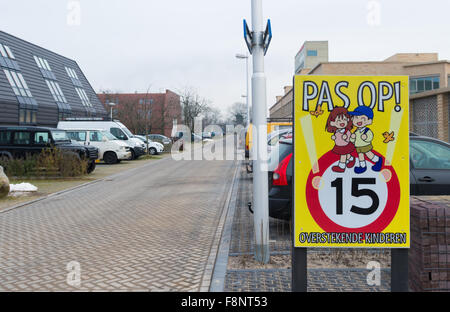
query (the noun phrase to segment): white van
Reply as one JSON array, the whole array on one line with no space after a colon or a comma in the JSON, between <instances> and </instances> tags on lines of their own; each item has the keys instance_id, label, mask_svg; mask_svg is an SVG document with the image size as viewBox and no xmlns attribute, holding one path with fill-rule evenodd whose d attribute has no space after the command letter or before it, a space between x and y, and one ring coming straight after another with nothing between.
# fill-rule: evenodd
<instances>
[{"instance_id":1,"label":"white van","mask_svg":"<svg viewBox=\"0 0 450 312\"><path fill-rule=\"evenodd\" d=\"M81 144L94 146L98 148L99 154L98 159L103 161L108 164L114 164L124 160L130 159L131 155L131 150L130 146L123 141L119 140L110 133L104 130L84 129L70 129L65 131L70 139L76 141Z\"/></svg>"},{"instance_id":2,"label":"white van","mask_svg":"<svg viewBox=\"0 0 450 312\"><path fill-rule=\"evenodd\" d=\"M109 132L113 135L120 140L124 140L130 146L131 150L131 159L136 159L142 155L146 154L145 150L146 146L142 141L137 138L134 138L134 136L123 124L118 121L103 120L74 118L73 120L68 118L64 121L59 121L57 128L66 130L73 129L98 129L105 130Z\"/></svg>"}]
</instances>

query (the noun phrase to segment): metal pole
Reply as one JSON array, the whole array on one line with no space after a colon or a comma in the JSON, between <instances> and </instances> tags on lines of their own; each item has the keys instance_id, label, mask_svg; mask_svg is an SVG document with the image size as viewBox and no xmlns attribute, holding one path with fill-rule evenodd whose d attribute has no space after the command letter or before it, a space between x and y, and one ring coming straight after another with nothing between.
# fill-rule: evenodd
<instances>
[{"instance_id":1,"label":"metal pole","mask_svg":"<svg viewBox=\"0 0 450 312\"><path fill-rule=\"evenodd\" d=\"M408 249L395 248L391 250L391 292L409 292L408 279Z\"/></svg>"},{"instance_id":2,"label":"metal pole","mask_svg":"<svg viewBox=\"0 0 450 312\"><path fill-rule=\"evenodd\" d=\"M247 110L247 128L249 127L250 123L250 103L249 96L250 98L249 89L249 56L247 52L246 54L246 87L247 91L246 92Z\"/></svg>"},{"instance_id":3,"label":"metal pole","mask_svg":"<svg viewBox=\"0 0 450 312\"><path fill-rule=\"evenodd\" d=\"M267 109L266 86L266 79L264 71L264 56L263 37L264 33L263 24L262 0L252 0L252 27L253 43L252 47L253 65L252 88L252 111L254 128L253 135L253 191L254 213L255 253L255 260L262 263L268 263L270 259L269 241L268 202L267 150Z\"/></svg>"},{"instance_id":4,"label":"metal pole","mask_svg":"<svg viewBox=\"0 0 450 312\"><path fill-rule=\"evenodd\" d=\"M307 248L297 248L293 247L292 250L292 292L307 292Z\"/></svg>"}]
</instances>

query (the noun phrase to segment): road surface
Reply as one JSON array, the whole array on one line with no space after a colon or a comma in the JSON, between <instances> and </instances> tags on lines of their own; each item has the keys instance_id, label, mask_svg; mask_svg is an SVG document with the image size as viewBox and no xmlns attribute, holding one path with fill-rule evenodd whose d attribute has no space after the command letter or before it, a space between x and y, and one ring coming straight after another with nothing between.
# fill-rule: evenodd
<instances>
[{"instance_id":1,"label":"road surface","mask_svg":"<svg viewBox=\"0 0 450 312\"><path fill-rule=\"evenodd\" d=\"M176 161L169 157L123 172L84 187L21 207L0 213L0 291L207 291L212 273L215 253L220 235L218 228L232 182L236 164L234 160L212 161Z\"/></svg>"}]
</instances>

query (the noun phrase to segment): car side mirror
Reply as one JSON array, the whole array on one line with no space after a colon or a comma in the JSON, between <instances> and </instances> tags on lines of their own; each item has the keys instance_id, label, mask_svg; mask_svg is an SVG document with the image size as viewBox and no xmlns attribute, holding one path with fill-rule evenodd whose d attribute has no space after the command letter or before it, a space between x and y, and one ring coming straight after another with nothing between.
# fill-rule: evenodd
<instances>
[{"instance_id":1,"label":"car side mirror","mask_svg":"<svg viewBox=\"0 0 450 312\"><path fill-rule=\"evenodd\" d=\"M108 142L108 139L106 137L102 137L102 142Z\"/></svg>"}]
</instances>

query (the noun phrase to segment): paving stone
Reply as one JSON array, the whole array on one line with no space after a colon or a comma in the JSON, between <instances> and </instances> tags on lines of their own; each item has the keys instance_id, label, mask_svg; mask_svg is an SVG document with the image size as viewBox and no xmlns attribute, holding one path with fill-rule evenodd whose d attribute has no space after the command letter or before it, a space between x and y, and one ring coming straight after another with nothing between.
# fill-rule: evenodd
<instances>
[{"instance_id":1,"label":"paving stone","mask_svg":"<svg viewBox=\"0 0 450 312\"><path fill-rule=\"evenodd\" d=\"M381 284L377 286L368 286L367 281L367 275L370 271L365 269L343 268L331 268L327 269L308 269L308 292L371 292L390 291L390 269L381 269ZM224 291L235 292L290 292L292 287L291 282L291 269L253 269L243 270L227 269L224 284ZM243 165L241 169L236 208L233 221L229 255L252 255L254 251L253 216L248 209L247 203L252 200L251 196L252 182L245 170ZM289 223L271 218L269 222L270 228L270 250L273 255L280 254L288 256L290 265L291 243L291 235ZM320 252L327 253L334 253L337 249L321 249ZM373 250L374 254L382 251ZM308 253L315 252L308 249Z\"/></svg>"},{"instance_id":2,"label":"paving stone","mask_svg":"<svg viewBox=\"0 0 450 312\"><path fill-rule=\"evenodd\" d=\"M81 285L77 291L120 290L182 291L187 289L200 290L202 277L205 271L210 253L215 239L216 231L234 172L235 161L174 161L169 157L155 163L147 164L140 168L127 171L100 182L0 214L0 291L15 289L30 290L75 291L74 287L67 284L67 264L72 261L80 262Z\"/></svg>"}]
</instances>

